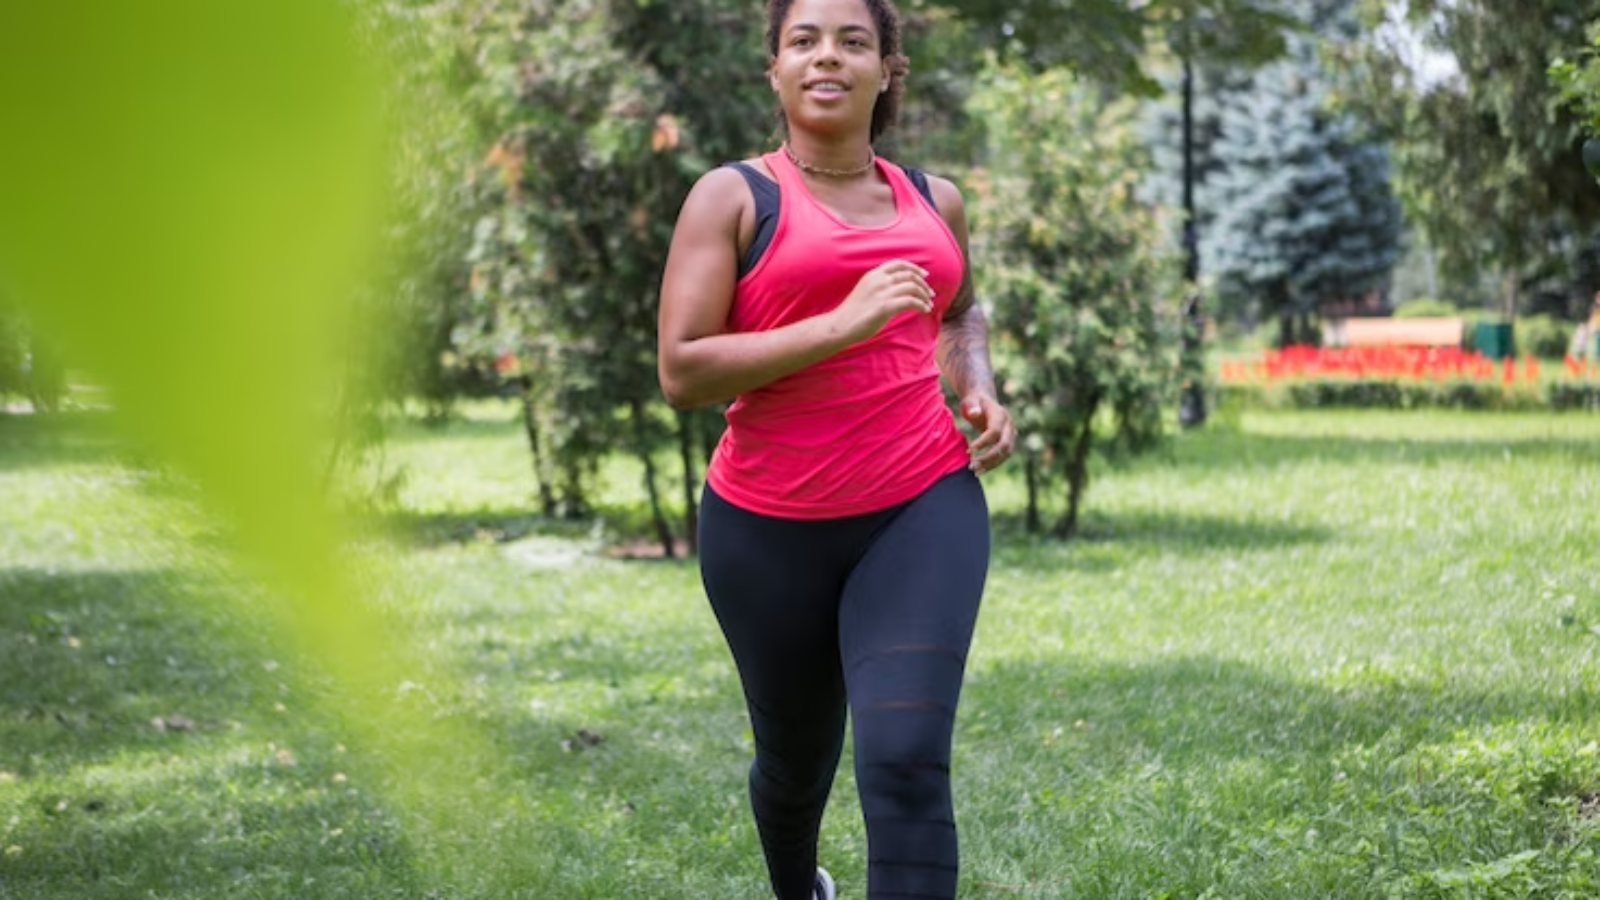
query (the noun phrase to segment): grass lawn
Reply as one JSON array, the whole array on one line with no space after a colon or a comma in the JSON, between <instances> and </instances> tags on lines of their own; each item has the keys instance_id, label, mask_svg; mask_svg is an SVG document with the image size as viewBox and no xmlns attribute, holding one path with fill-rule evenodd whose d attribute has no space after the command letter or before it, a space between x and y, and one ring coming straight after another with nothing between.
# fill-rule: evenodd
<instances>
[{"instance_id":1,"label":"grass lawn","mask_svg":"<svg viewBox=\"0 0 1600 900\"><path fill-rule=\"evenodd\" d=\"M999 541L959 719L954 768L963 850L962 898L1050 898L1600 898L1600 416L1417 413L1249 414L1177 440L1161 457L1095 473L1081 539L1063 544L1022 535L1020 478L989 481ZM188 489L107 439L97 413L0 417L0 898L333 898L761 900L769 899L743 791L750 741L732 668L690 562L611 559L603 547L640 519L636 471L621 463L607 471L604 518L590 525L549 524L532 515L530 465L510 408L480 407L446 431L403 427L388 456L407 473L389 536L357 544L349 555L384 585L378 596L416 649L396 696L422 723L447 722L483 737L464 757L370 764L315 662L274 631L256 590L221 555L227 536L198 510ZM823 856L848 900L864 898L864 839L847 760L824 829ZM470 768L482 789L446 830L420 827L443 811L399 804L394 779L442 765Z\"/></svg>"}]
</instances>

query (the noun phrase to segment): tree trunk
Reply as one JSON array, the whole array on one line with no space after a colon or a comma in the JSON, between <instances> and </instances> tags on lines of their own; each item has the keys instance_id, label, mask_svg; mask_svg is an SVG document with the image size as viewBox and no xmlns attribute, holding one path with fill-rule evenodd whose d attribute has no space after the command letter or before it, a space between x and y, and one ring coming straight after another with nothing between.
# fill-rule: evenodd
<instances>
[{"instance_id":1,"label":"tree trunk","mask_svg":"<svg viewBox=\"0 0 1600 900\"><path fill-rule=\"evenodd\" d=\"M1024 469L1027 494L1026 517L1026 529L1029 534L1036 534L1040 532L1042 527L1038 503L1039 486L1038 481L1038 461L1036 455L1029 452L1025 457Z\"/></svg>"},{"instance_id":2,"label":"tree trunk","mask_svg":"<svg viewBox=\"0 0 1600 900\"><path fill-rule=\"evenodd\" d=\"M1280 329L1279 344L1279 349L1285 349L1293 345L1294 341L1293 313L1286 308L1279 313L1279 325Z\"/></svg>"},{"instance_id":3,"label":"tree trunk","mask_svg":"<svg viewBox=\"0 0 1600 900\"><path fill-rule=\"evenodd\" d=\"M1077 533L1080 506L1088 481L1088 459L1092 446L1092 431L1094 415L1098 407L1098 399L1090 403L1081 429L1071 450L1071 454L1067 462L1068 502L1066 511L1053 530L1054 535L1063 538L1070 537Z\"/></svg>"},{"instance_id":4,"label":"tree trunk","mask_svg":"<svg viewBox=\"0 0 1600 900\"><path fill-rule=\"evenodd\" d=\"M665 558L672 559L676 557L674 536L662 508L657 482L656 468L646 436L643 405L635 399L630 401L630 408L635 434L635 451L644 466L644 484L650 505L653 524Z\"/></svg>"},{"instance_id":5,"label":"tree trunk","mask_svg":"<svg viewBox=\"0 0 1600 900\"><path fill-rule=\"evenodd\" d=\"M1430 241L1424 244L1426 275L1426 279L1428 287L1428 297L1435 300L1439 299L1437 264L1436 253L1433 245Z\"/></svg>"},{"instance_id":6,"label":"tree trunk","mask_svg":"<svg viewBox=\"0 0 1600 900\"><path fill-rule=\"evenodd\" d=\"M31 366L27 387L28 398L36 412L46 414L58 411L66 386L65 371L53 346L48 342L41 339L36 328L31 328L29 336L29 354L31 358Z\"/></svg>"},{"instance_id":7,"label":"tree trunk","mask_svg":"<svg viewBox=\"0 0 1600 900\"><path fill-rule=\"evenodd\" d=\"M695 426L695 414L680 411L677 415L680 458L682 465L687 553L692 557L698 554L698 525L697 484L693 449Z\"/></svg>"},{"instance_id":8,"label":"tree trunk","mask_svg":"<svg viewBox=\"0 0 1600 900\"><path fill-rule=\"evenodd\" d=\"M581 461L571 460L562 465L562 480L561 492L557 502L557 509L560 516L569 521L581 520L589 516L592 512L585 489L585 482Z\"/></svg>"},{"instance_id":9,"label":"tree trunk","mask_svg":"<svg viewBox=\"0 0 1600 900\"><path fill-rule=\"evenodd\" d=\"M549 469L543 448L538 424L537 409L534 399L531 380L524 377L521 381L523 422L533 459L533 466L543 515L547 517L555 517L558 507L551 480L547 475Z\"/></svg>"}]
</instances>

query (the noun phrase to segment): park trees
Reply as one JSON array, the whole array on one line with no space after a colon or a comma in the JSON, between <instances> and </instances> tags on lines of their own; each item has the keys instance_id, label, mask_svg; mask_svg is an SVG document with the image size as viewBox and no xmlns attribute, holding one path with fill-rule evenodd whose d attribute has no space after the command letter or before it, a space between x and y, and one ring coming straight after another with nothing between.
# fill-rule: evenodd
<instances>
[{"instance_id":1,"label":"park trees","mask_svg":"<svg viewBox=\"0 0 1600 900\"><path fill-rule=\"evenodd\" d=\"M655 364L655 316L660 273L679 204L695 177L717 161L749 155L770 129L757 22L733 0L689 0L646 7L631 0L578 0L560 5L516 0L453 0L447 4L462 33L459 63L470 70L468 98L487 148L478 185L481 201L470 254L470 306L455 330L454 341L464 357L522 392L542 500L548 511L586 509L586 481L605 454L621 448L642 462L654 533L668 555L674 554L674 529L666 515L656 453L676 441L691 542L694 534L694 474L715 425L707 411L668 417L659 401Z\"/></svg>"},{"instance_id":2,"label":"park trees","mask_svg":"<svg viewBox=\"0 0 1600 900\"><path fill-rule=\"evenodd\" d=\"M1355 79L1344 100L1364 118L1381 128L1393 147L1397 189L1412 220L1448 266L1470 270L1496 264L1504 273L1503 311L1508 318L1517 312L1524 276L1548 265L1572 240L1544 240L1541 235L1582 233L1600 223L1600 195L1582 168L1580 116L1551 87L1546 72L1551 61L1568 52L1594 8L1588 0L1414 0L1406 4L1364 0L1361 8L1373 38L1341 48L1342 65Z\"/></svg>"},{"instance_id":3,"label":"park trees","mask_svg":"<svg viewBox=\"0 0 1600 900\"><path fill-rule=\"evenodd\" d=\"M1185 58L1255 65L1275 58L1283 52L1285 34L1298 26L1297 19L1276 0L1152 0L1140 4L1114 0L938 0L970 23L990 48L1007 61L1018 61L1038 69L1062 67L1118 93L1151 96L1163 93L1163 84L1151 70L1151 46L1163 44Z\"/></svg>"},{"instance_id":4,"label":"park trees","mask_svg":"<svg viewBox=\"0 0 1600 900\"><path fill-rule=\"evenodd\" d=\"M1162 250L1161 226L1154 210L1135 199L1140 153L1130 104L1103 105L1093 90L1061 70L1030 74L1017 68L997 68L987 75L975 93L974 105L987 133L985 165L972 174L973 254L993 332L998 380L1019 427L1028 486L1029 530L1041 528L1040 494L1053 485L1066 485L1065 509L1051 529L1062 537L1076 531L1092 451L1137 452L1153 446L1163 434L1163 411L1172 397L1177 375L1177 272L1174 258Z\"/></svg>"},{"instance_id":5,"label":"park trees","mask_svg":"<svg viewBox=\"0 0 1600 900\"><path fill-rule=\"evenodd\" d=\"M1587 136L1584 146L1584 163L1594 177L1600 180L1600 18L1595 18L1588 24L1585 41L1581 46L1576 43L1560 52L1552 61L1549 72L1552 81L1558 92L1558 101L1578 115Z\"/></svg>"},{"instance_id":6,"label":"park trees","mask_svg":"<svg viewBox=\"0 0 1600 900\"><path fill-rule=\"evenodd\" d=\"M1285 34L1284 56L1255 67L1211 61L1194 69L1194 176L1201 266L1222 316L1253 325L1260 317L1278 318L1281 343L1310 338L1311 312L1321 303L1359 297L1384 281L1400 254L1402 215L1390 186L1388 154L1355 117L1334 107L1341 88L1340 74L1323 64L1324 53L1360 38L1351 0L1298 0L1281 4L1301 25ZM1146 134L1154 162L1146 190L1158 202L1175 206L1182 196L1181 117L1176 102L1152 103Z\"/></svg>"}]
</instances>

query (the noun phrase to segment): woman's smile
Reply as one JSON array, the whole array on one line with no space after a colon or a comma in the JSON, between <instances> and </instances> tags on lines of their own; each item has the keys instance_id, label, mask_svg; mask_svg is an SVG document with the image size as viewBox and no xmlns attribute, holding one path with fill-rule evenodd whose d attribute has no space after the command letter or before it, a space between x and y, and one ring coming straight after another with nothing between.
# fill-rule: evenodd
<instances>
[{"instance_id":1,"label":"woman's smile","mask_svg":"<svg viewBox=\"0 0 1600 900\"><path fill-rule=\"evenodd\" d=\"M836 99L849 93L850 89L849 85L837 78L825 78L811 81L802 85L803 91L810 96L820 99Z\"/></svg>"}]
</instances>

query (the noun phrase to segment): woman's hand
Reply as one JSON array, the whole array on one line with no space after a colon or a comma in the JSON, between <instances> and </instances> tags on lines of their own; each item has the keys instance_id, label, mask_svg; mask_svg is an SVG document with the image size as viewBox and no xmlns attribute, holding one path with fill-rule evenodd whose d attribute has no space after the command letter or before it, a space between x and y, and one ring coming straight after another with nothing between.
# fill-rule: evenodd
<instances>
[{"instance_id":1,"label":"woman's hand","mask_svg":"<svg viewBox=\"0 0 1600 900\"><path fill-rule=\"evenodd\" d=\"M830 313L839 332L851 345L875 336L889 320L904 312L930 313L933 309L934 293L926 281L927 271L907 260L891 260L867 272L844 301Z\"/></svg>"},{"instance_id":2,"label":"woman's hand","mask_svg":"<svg viewBox=\"0 0 1600 900\"><path fill-rule=\"evenodd\" d=\"M1007 411L996 399L986 393L975 393L963 399L961 405L962 416L980 433L968 444L971 460L969 467L974 473L981 474L997 467L1011 456L1016 442L1017 432Z\"/></svg>"}]
</instances>

